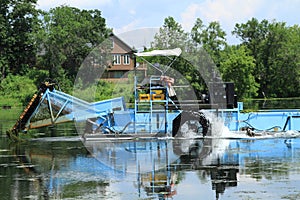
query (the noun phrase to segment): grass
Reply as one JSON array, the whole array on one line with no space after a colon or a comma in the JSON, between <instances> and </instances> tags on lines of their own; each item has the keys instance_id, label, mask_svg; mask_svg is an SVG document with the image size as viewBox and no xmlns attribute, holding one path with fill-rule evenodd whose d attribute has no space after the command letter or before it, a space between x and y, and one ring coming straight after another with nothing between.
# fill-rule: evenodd
<instances>
[{"instance_id":1,"label":"grass","mask_svg":"<svg viewBox=\"0 0 300 200\"><path fill-rule=\"evenodd\" d=\"M22 105L22 103L17 99L6 97L4 96L0 96L0 108L2 108L4 106L19 107L23 106Z\"/></svg>"},{"instance_id":2,"label":"grass","mask_svg":"<svg viewBox=\"0 0 300 200\"><path fill-rule=\"evenodd\" d=\"M16 122L23 109L23 107L12 107L9 109L3 109L1 105L0 110L0 135L6 133L6 131L10 129Z\"/></svg>"}]
</instances>

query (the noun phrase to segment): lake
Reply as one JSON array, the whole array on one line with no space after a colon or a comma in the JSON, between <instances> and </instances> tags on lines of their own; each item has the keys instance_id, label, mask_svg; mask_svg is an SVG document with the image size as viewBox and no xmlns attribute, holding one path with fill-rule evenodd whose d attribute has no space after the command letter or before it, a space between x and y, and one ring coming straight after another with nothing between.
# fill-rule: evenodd
<instances>
[{"instance_id":1,"label":"lake","mask_svg":"<svg viewBox=\"0 0 300 200\"><path fill-rule=\"evenodd\" d=\"M252 139L248 138L238 139L213 138L197 139L153 139L129 141L125 140L82 141L76 134L76 130L72 124L41 130L41 135L65 135L61 137L46 137L33 139L26 142L12 143L5 137L5 130L14 123L15 115L11 112L0 110L2 117L4 112L11 113L11 117L6 115L0 119L0 129L1 133L0 144L0 199L154 199L300 199L300 138L270 138Z\"/></svg>"}]
</instances>

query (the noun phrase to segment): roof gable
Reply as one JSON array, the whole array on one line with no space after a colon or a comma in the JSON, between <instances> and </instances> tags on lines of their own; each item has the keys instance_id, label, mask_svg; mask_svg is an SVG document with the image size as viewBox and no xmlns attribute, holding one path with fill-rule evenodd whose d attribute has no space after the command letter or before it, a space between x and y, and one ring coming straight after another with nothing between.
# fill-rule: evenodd
<instances>
[{"instance_id":1,"label":"roof gable","mask_svg":"<svg viewBox=\"0 0 300 200\"><path fill-rule=\"evenodd\" d=\"M132 48L126 43L118 37L112 33L110 36L110 37L113 41L114 45L112 53L134 53L137 51Z\"/></svg>"}]
</instances>

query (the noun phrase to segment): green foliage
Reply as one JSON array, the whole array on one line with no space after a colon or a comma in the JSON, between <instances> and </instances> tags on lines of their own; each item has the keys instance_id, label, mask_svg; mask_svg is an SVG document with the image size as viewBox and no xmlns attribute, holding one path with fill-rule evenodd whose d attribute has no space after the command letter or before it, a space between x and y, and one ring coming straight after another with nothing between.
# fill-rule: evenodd
<instances>
[{"instance_id":1,"label":"green foliage","mask_svg":"<svg viewBox=\"0 0 300 200\"><path fill-rule=\"evenodd\" d=\"M133 76L129 74L129 80L125 81L124 80L117 82L109 82L102 80L100 80L95 84L83 87L82 85L78 83L75 89L74 87L73 94L74 96L89 102L93 102L98 101L105 100L118 97L124 97L125 102L128 103L133 103L134 101L133 80Z\"/></svg>"},{"instance_id":2,"label":"green foliage","mask_svg":"<svg viewBox=\"0 0 300 200\"><path fill-rule=\"evenodd\" d=\"M22 106L22 102L18 99L13 98L8 96L4 96L3 97L2 92L0 92L0 106L11 106L13 107L18 106Z\"/></svg>"},{"instance_id":3,"label":"green foliage","mask_svg":"<svg viewBox=\"0 0 300 200\"><path fill-rule=\"evenodd\" d=\"M259 21L254 18L245 23L237 24L232 33L241 39L241 45L233 46L227 45L225 37L226 35L218 22L211 22L208 26L204 25L201 19L197 18L189 36L183 30L181 26L171 16L165 19L164 23L152 44L152 48L159 49L180 47L183 51L182 55L185 59L179 59L174 63L175 69L183 75L198 93L207 89L208 82L218 80L218 77L222 77L224 81L231 81L235 83L236 91L239 98L268 97L295 97L300 95L300 89L299 85L300 81L300 29L298 25L287 27L286 23L266 20ZM151 59L152 62L167 63L162 59ZM222 74L218 74L218 69ZM189 60L188 64L185 60Z\"/></svg>"},{"instance_id":4,"label":"green foliage","mask_svg":"<svg viewBox=\"0 0 300 200\"><path fill-rule=\"evenodd\" d=\"M248 98L257 95L258 85L255 81L253 74L255 67L255 61L253 57L248 55L247 49L243 46L234 46L230 47L227 47L222 54L223 61L221 61L220 65L220 69L222 76L224 82L234 82L237 96L241 99L244 98Z\"/></svg>"},{"instance_id":5,"label":"green foliage","mask_svg":"<svg viewBox=\"0 0 300 200\"><path fill-rule=\"evenodd\" d=\"M274 34L268 38L268 43L271 45L266 45L270 52L268 63L270 67L271 71L268 77L269 81L268 90L270 94L275 97L296 97L300 95L300 56L300 50L299 46L300 42L300 30L299 26L286 27L281 23L271 24L270 28Z\"/></svg>"},{"instance_id":6,"label":"green foliage","mask_svg":"<svg viewBox=\"0 0 300 200\"><path fill-rule=\"evenodd\" d=\"M0 2L0 67L0 73L1 79L5 78L9 73L15 74L23 74L35 64L35 60L36 48L33 33L36 27L37 21L37 11L35 7L37 0L7 0Z\"/></svg>"},{"instance_id":7,"label":"green foliage","mask_svg":"<svg viewBox=\"0 0 300 200\"><path fill-rule=\"evenodd\" d=\"M48 79L49 75L48 71L44 70L34 69L29 70L26 74L26 75L29 79L33 80L35 85L38 86L47 79Z\"/></svg>"},{"instance_id":8,"label":"green foliage","mask_svg":"<svg viewBox=\"0 0 300 200\"><path fill-rule=\"evenodd\" d=\"M226 35L225 31L221 29L219 22L210 22L208 26L205 26L200 18L197 18L195 23L191 31L191 37L194 43L203 47L212 58L218 67L219 65L220 53L226 46L227 45L226 40Z\"/></svg>"},{"instance_id":9,"label":"green foliage","mask_svg":"<svg viewBox=\"0 0 300 200\"><path fill-rule=\"evenodd\" d=\"M71 93L73 89L73 84L80 67L84 63L89 66L97 61L101 60L93 70L83 70L82 84L76 85L78 98L84 97L90 101L106 99L117 96L124 96L127 102L133 102L133 93L127 89L132 87L132 82L120 83L109 83L102 81L94 82L98 80L96 75L103 73L103 67L110 56L101 54L99 60L99 54L92 55L90 60L85 59L91 51L106 39L112 31L106 27L105 21L99 10L83 10L67 6L62 6L50 9L50 11L41 11L36 9L37 0L9 0L0 2L0 93L0 100L8 105L15 104L18 100L25 102L30 99L39 84L49 77L57 81L64 92ZM199 17L189 33L184 31L181 25L172 17L167 17L151 45L151 49L182 48L182 57L176 60L172 66L176 67L167 74L176 78L176 84L181 85L190 84L197 95L206 90L208 83L222 77L224 81L234 81L239 98L268 97L296 97L300 95L300 25L288 26L283 22L263 20L259 21L253 18L244 23L236 24L232 33L241 40L241 45L231 46L226 43L226 35L218 22L211 22L206 26ZM165 59L149 58L149 61L167 66L170 61ZM111 48L109 43L99 50ZM183 89L182 93L186 92L185 96L189 97L188 92Z\"/></svg>"},{"instance_id":10,"label":"green foliage","mask_svg":"<svg viewBox=\"0 0 300 200\"><path fill-rule=\"evenodd\" d=\"M166 18L163 26L155 37L152 47L156 49L171 48L175 48L180 47L182 51L182 56L175 61L172 66L179 74L174 73L169 76L176 77L180 84L191 85L194 92L198 97L204 92L206 93L208 89L207 87L209 83L216 79L220 78L220 75L212 58L214 56L217 61L221 50L225 45L225 32L221 30L219 23L213 22L207 27L205 27L200 19L197 19L194 27L192 29L191 36L190 38L188 33L184 32L182 28L172 17ZM166 64L170 61L164 61L164 58L155 58L150 61ZM187 91L186 98L191 98L190 94ZM179 81L178 77L182 77Z\"/></svg>"},{"instance_id":11,"label":"green foliage","mask_svg":"<svg viewBox=\"0 0 300 200\"><path fill-rule=\"evenodd\" d=\"M84 86L79 83L76 86L73 91L73 94L74 96L89 102L93 102L103 100L109 99L113 97L113 93L115 85L115 83L107 82L108 81L99 80L96 84L92 84L88 86Z\"/></svg>"},{"instance_id":12,"label":"green foliage","mask_svg":"<svg viewBox=\"0 0 300 200\"><path fill-rule=\"evenodd\" d=\"M167 75L175 78L176 84L181 85L193 85L192 91L196 91L197 95L199 91L204 90L203 84L204 82L202 75L198 67L199 66L198 59L201 54L201 50L193 45L188 33L184 32L182 26L175 21L173 17L169 17L165 19L163 26L160 29L158 34L155 35L154 41L151 48L156 49L181 48L182 52L182 56L178 58L172 65L172 70L167 71ZM166 68L170 63L170 59L163 57L154 57L147 59L152 63L158 63ZM189 93L185 90L187 94L183 94L182 98L186 98L191 97ZM191 60L194 59L195 62L188 62L187 57Z\"/></svg>"},{"instance_id":13,"label":"green foliage","mask_svg":"<svg viewBox=\"0 0 300 200\"><path fill-rule=\"evenodd\" d=\"M113 86L112 96L113 98L120 97L124 97L125 102L130 104L134 103L134 79L133 72L132 74L128 74L128 80L126 81L122 80L118 82L116 82Z\"/></svg>"},{"instance_id":14,"label":"green foliage","mask_svg":"<svg viewBox=\"0 0 300 200\"><path fill-rule=\"evenodd\" d=\"M164 22L163 26L159 29L159 33L155 35L154 40L151 45L152 47L162 49L182 48L182 49L186 48L186 42L188 42L188 34L184 32L184 31L181 25L177 22L175 20L173 17L167 17L164 21Z\"/></svg>"},{"instance_id":15,"label":"green foliage","mask_svg":"<svg viewBox=\"0 0 300 200\"><path fill-rule=\"evenodd\" d=\"M109 99L113 97L113 92L115 85L115 83L103 81L104 80L100 80L96 86L95 101L97 101Z\"/></svg>"},{"instance_id":16,"label":"green foliage","mask_svg":"<svg viewBox=\"0 0 300 200\"><path fill-rule=\"evenodd\" d=\"M299 75L300 71L299 66L299 58L300 46L299 33L300 31L299 26L287 27L285 23L281 22L262 20L260 23L257 19L253 18L244 24L236 24L233 34L240 38L243 44L250 50L250 54L255 58L255 69L253 73L257 82L260 86L259 91L259 97L294 97L300 95L299 82Z\"/></svg>"},{"instance_id":17,"label":"green foliage","mask_svg":"<svg viewBox=\"0 0 300 200\"><path fill-rule=\"evenodd\" d=\"M87 192L91 194L97 193L99 190L99 188L105 190L105 188L109 186L109 183L106 182L102 180L98 180L96 181L79 181L74 183L66 184L63 189L62 194L62 198L67 199L75 199L82 198L82 195L87 193Z\"/></svg>"},{"instance_id":18,"label":"green foliage","mask_svg":"<svg viewBox=\"0 0 300 200\"><path fill-rule=\"evenodd\" d=\"M64 82L65 78L73 82L80 66L84 59L92 49L101 43L104 39L108 37L110 30L106 28L105 19L101 17L101 12L98 10L81 10L76 8L65 6L53 8L48 12L41 12L41 21L42 29L36 34L37 40L41 49L44 53L41 57L40 62L40 66L46 68L49 72L50 78L58 79L59 82Z\"/></svg>"},{"instance_id":19,"label":"green foliage","mask_svg":"<svg viewBox=\"0 0 300 200\"><path fill-rule=\"evenodd\" d=\"M0 87L1 87L0 94L0 95L5 97L7 99L14 99L19 101L25 104L30 100L33 95L37 90L37 88L34 82L34 80L26 76L15 75L9 75L2 81Z\"/></svg>"}]
</instances>

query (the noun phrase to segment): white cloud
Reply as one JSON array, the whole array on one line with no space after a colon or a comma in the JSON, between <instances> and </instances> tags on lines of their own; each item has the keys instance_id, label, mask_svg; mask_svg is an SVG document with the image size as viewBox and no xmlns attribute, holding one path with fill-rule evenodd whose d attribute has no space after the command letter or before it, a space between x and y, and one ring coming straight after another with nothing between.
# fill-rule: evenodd
<instances>
[{"instance_id":1,"label":"white cloud","mask_svg":"<svg viewBox=\"0 0 300 200\"><path fill-rule=\"evenodd\" d=\"M181 23L183 28L188 31L191 29L195 22L195 20L198 16L199 9L199 5L197 4L192 4L182 13L181 14Z\"/></svg>"},{"instance_id":2,"label":"white cloud","mask_svg":"<svg viewBox=\"0 0 300 200\"><path fill-rule=\"evenodd\" d=\"M135 15L136 13L137 12L133 9L129 10L129 12L131 15Z\"/></svg>"},{"instance_id":3,"label":"white cloud","mask_svg":"<svg viewBox=\"0 0 300 200\"><path fill-rule=\"evenodd\" d=\"M270 20L276 19L276 21L285 22L289 25L299 24L300 22L299 14L300 2L299 0L284 0L280 1L268 0L205 0L200 3L192 3L187 6L184 11L180 13L181 19L180 23L186 31L190 31L196 20L196 18L200 18L206 25L213 21L218 21L221 25L222 29L226 31L227 35L227 39L232 40L237 40L231 35L231 31L233 30L236 23L245 23L253 17L259 20L265 19ZM230 42L236 42L234 41L227 41Z\"/></svg>"},{"instance_id":4,"label":"white cloud","mask_svg":"<svg viewBox=\"0 0 300 200\"><path fill-rule=\"evenodd\" d=\"M38 8L46 10L57 6L64 5L73 6L82 9L97 9L101 10L103 16L106 20L107 26L114 29L115 33L120 33L144 27L158 27L162 25L165 17L172 16L178 22L181 24L185 31L190 31L196 20L199 17L206 25L210 22L215 21L219 21L223 30L225 30L229 38L236 23L245 23L253 17L257 18L259 20L265 19L270 20L275 19L278 21L286 21L288 25L295 24L299 24L298 9L300 6L300 0L283 0L279 1L269 0L199 0L187 0L178 2L176 1L166 0L162 1L156 0L149 1L143 0L138 1L132 0L84 0L38 0Z\"/></svg>"},{"instance_id":5,"label":"white cloud","mask_svg":"<svg viewBox=\"0 0 300 200\"><path fill-rule=\"evenodd\" d=\"M138 19L136 19L134 20L129 23L125 25L120 28L117 28L113 30L115 34L117 34L130 31L133 30L137 29L135 28L139 26L140 20Z\"/></svg>"},{"instance_id":6,"label":"white cloud","mask_svg":"<svg viewBox=\"0 0 300 200\"><path fill-rule=\"evenodd\" d=\"M262 1L260 0L246 0L242 1L238 0L207 0L199 4L192 3L194 4L189 5L185 11L181 13L182 25L186 30L190 30L193 25L198 17L207 23L214 21L219 21L220 23L228 28L232 28L234 25L236 23L245 21L254 16L256 12L260 9Z\"/></svg>"}]
</instances>

